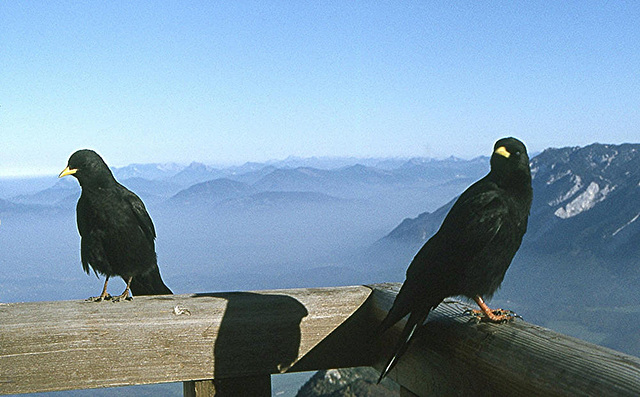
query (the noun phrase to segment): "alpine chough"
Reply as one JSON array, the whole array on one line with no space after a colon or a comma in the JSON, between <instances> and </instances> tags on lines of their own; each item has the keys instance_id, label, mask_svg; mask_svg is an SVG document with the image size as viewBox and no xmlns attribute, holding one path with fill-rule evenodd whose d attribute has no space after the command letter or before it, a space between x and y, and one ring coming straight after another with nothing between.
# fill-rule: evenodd
<instances>
[{"instance_id":1,"label":"alpine chough","mask_svg":"<svg viewBox=\"0 0 640 397\"><path fill-rule=\"evenodd\" d=\"M380 376L379 381L387 374L406 350L416 329L424 323L430 311L449 296L467 296L479 305L486 321L501 322L511 319L511 315L498 311L492 312L484 302L483 298L490 298L500 285L509 266L520 245L526 230L532 199L531 176L527 151L523 143L515 138L509 137L496 141L490 162L491 171L461 194L445 218L438 232L429 239L415 256L408 268L405 280L389 312L378 328L383 333L407 315L409 316L393 354L389 359Z\"/></svg>"},{"instance_id":2,"label":"alpine chough","mask_svg":"<svg viewBox=\"0 0 640 397\"><path fill-rule=\"evenodd\" d=\"M100 296L88 299L98 301L111 298L107 291L107 285L110 278L118 275L127 283L123 294L113 298L114 302L129 298L130 290L133 295L153 295L172 294L171 290L164 284L158 268L154 242L156 235L153 223L141 199L135 194L116 181L111 171L101 157L95 151L84 149L71 154L66 167L58 176L73 175L78 180L82 190L76 209L78 231L81 237L81 259L84 271L88 274L90 266L95 273L105 275L104 287Z\"/></svg>"}]
</instances>

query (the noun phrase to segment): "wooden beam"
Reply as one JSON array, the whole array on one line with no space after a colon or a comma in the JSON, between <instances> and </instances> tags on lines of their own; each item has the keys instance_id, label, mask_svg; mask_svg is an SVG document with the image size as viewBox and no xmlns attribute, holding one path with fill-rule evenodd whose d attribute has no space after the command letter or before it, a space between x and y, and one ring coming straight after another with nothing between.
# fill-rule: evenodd
<instances>
[{"instance_id":1,"label":"wooden beam","mask_svg":"<svg viewBox=\"0 0 640 397\"><path fill-rule=\"evenodd\" d=\"M400 284L380 284L371 287L350 287L143 297L122 303L73 301L0 304L0 394L52 391L182 381L186 392L209 396L227 382L239 385L238 379L251 379L265 394L270 374L287 372L369 365L380 369L394 345L403 324L399 324L380 337L373 332L391 306ZM402 385L404 394L427 395L599 395L640 396L640 359L581 341L520 321L501 325L472 323L464 311L468 306L448 299L432 313L427 324L417 332L415 341L389 376Z\"/></svg>"},{"instance_id":2,"label":"wooden beam","mask_svg":"<svg viewBox=\"0 0 640 397\"><path fill-rule=\"evenodd\" d=\"M473 395L502 396L525 395L556 396L640 396L640 358L627 355L518 320L505 324L476 323L463 313L468 307L464 304L448 299L430 315L427 323L416 335L415 340L389 376L408 390L418 395ZM381 321L391 306L399 289L400 284L380 284L373 286L374 291L370 299L372 314L376 322ZM404 323L398 325L377 341L377 357L373 365L376 369L381 370L390 354Z\"/></svg>"},{"instance_id":3,"label":"wooden beam","mask_svg":"<svg viewBox=\"0 0 640 397\"><path fill-rule=\"evenodd\" d=\"M211 379L258 377L264 379L270 374L286 372L352 316L368 298L372 290L363 286L349 287L136 297L130 302L103 302L67 301L0 304L0 394L38 392ZM340 367L342 363L339 354L334 361L330 356L321 361L304 360L316 366Z\"/></svg>"},{"instance_id":4,"label":"wooden beam","mask_svg":"<svg viewBox=\"0 0 640 397\"><path fill-rule=\"evenodd\" d=\"M407 389L401 386L400 389L399 393L400 397L419 397L414 393Z\"/></svg>"}]
</instances>

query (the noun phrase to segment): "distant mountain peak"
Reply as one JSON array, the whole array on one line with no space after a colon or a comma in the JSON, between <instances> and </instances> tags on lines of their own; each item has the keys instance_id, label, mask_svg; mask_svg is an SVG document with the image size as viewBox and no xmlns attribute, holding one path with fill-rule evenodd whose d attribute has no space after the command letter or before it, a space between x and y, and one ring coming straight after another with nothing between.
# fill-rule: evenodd
<instances>
[{"instance_id":1,"label":"distant mountain peak","mask_svg":"<svg viewBox=\"0 0 640 397\"><path fill-rule=\"evenodd\" d=\"M186 170L209 171L214 170L214 168L203 163L198 162L194 161L189 164L183 171Z\"/></svg>"},{"instance_id":2,"label":"distant mountain peak","mask_svg":"<svg viewBox=\"0 0 640 397\"><path fill-rule=\"evenodd\" d=\"M531 160L534 196L528 230L522 246L533 246L551 252L563 250L576 251L588 251L605 255L617 252L617 247L626 247L634 252L640 251L637 241L640 235L640 144L611 145L607 144L593 144L588 146L547 149ZM438 228L451 203L432 213L424 213L415 218L402 221L385 239L390 242L403 242L414 249L424 243Z\"/></svg>"},{"instance_id":3,"label":"distant mountain peak","mask_svg":"<svg viewBox=\"0 0 640 397\"><path fill-rule=\"evenodd\" d=\"M147 163L143 164L139 163L133 163L123 167L114 167L112 170L117 179L143 178L152 180L169 178L182 170L184 166L174 163Z\"/></svg>"}]
</instances>

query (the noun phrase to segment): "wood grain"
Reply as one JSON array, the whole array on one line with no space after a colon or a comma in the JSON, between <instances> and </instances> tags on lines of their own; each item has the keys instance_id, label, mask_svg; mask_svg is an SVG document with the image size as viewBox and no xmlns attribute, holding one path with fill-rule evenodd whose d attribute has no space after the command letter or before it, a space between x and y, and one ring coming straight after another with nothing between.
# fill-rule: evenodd
<instances>
[{"instance_id":1,"label":"wood grain","mask_svg":"<svg viewBox=\"0 0 640 397\"><path fill-rule=\"evenodd\" d=\"M368 287L359 286L331 288L136 297L133 301L121 303L72 301L0 304L0 394L78 389L208 379L243 377L284 372L350 317L365 302L371 291Z\"/></svg>"},{"instance_id":2,"label":"wood grain","mask_svg":"<svg viewBox=\"0 0 640 397\"><path fill-rule=\"evenodd\" d=\"M416 338L389 377L417 395L451 395L507 396L520 395L559 396L640 396L640 358L631 356L577 339L556 333L548 329L517 320L504 324L476 323L464 312L469 306L453 300L446 300L431 314L427 324L416 334ZM380 322L392 303L399 289L399 284L377 284L371 298L373 315ZM380 371L391 351L402 327L397 326L379 342L379 354L373 366Z\"/></svg>"},{"instance_id":3,"label":"wood grain","mask_svg":"<svg viewBox=\"0 0 640 397\"><path fill-rule=\"evenodd\" d=\"M376 327L390 308L400 286L396 283L366 286L140 297L122 303L73 301L0 304L0 394L24 393L183 381L186 395L210 396L226 384L233 388L250 385L268 394L270 374L367 365L380 369L390 353L403 326L402 322L381 336L375 334ZM640 396L640 359L553 332L520 320L500 325L473 322L464 312L468 306L448 299L434 311L390 376L401 384L405 395L491 395Z\"/></svg>"}]
</instances>

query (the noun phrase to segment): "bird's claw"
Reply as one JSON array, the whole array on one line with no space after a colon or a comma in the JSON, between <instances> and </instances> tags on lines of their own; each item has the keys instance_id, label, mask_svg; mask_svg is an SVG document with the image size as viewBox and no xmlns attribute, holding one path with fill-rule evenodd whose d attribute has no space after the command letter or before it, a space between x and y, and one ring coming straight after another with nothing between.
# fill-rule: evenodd
<instances>
[{"instance_id":1,"label":"bird's claw","mask_svg":"<svg viewBox=\"0 0 640 397\"><path fill-rule=\"evenodd\" d=\"M113 302L129 301L133 300L133 297L129 295L121 295L119 296L115 297L112 299L112 303Z\"/></svg>"},{"instance_id":2,"label":"bird's claw","mask_svg":"<svg viewBox=\"0 0 640 397\"><path fill-rule=\"evenodd\" d=\"M485 322L498 323L500 324L512 321L516 318L522 319L522 317L514 312L509 310L499 309L491 310L492 316L488 316L487 314L480 310L467 309L463 313L473 317L469 320L478 323Z\"/></svg>"},{"instance_id":3,"label":"bird's claw","mask_svg":"<svg viewBox=\"0 0 640 397\"><path fill-rule=\"evenodd\" d=\"M107 295L103 295L95 297L90 297L86 299L86 301L97 302L112 300L112 296L109 294L105 294Z\"/></svg>"},{"instance_id":4,"label":"bird's claw","mask_svg":"<svg viewBox=\"0 0 640 397\"><path fill-rule=\"evenodd\" d=\"M510 311L508 311L513 318L517 318L521 320L523 320L523 317L520 315L514 312Z\"/></svg>"}]
</instances>

